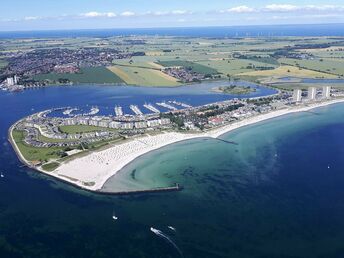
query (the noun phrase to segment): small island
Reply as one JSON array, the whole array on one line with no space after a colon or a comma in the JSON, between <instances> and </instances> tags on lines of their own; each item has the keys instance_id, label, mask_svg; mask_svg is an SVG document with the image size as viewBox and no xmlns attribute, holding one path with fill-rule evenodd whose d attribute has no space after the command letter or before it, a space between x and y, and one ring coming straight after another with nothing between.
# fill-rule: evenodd
<instances>
[{"instance_id":1,"label":"small island","mask_svg":"<svg viewBox=\"0 0 344 258\"><path fill-rule=\"evenodd\" d=\"M251 93L256 91L256 89L252 87L248 86L240 86L233 85L229 86L222 86L213 88L212 91L214 92L227 94L231 94L242 95Z\"/></svg>"},{"instance_id":2,"label":"small island","mask_svg":"<svg viewBox=\"0 0 344 258\"><path fill-rule=\"evenodd\" d=\"M248 94L256 91L256 89L252 87L248 86L243 86L232 85L228 86L222 86L213 88L212 91L214 92L228 94L232 94L239 95Z\"/></svg>"}]
</instances>

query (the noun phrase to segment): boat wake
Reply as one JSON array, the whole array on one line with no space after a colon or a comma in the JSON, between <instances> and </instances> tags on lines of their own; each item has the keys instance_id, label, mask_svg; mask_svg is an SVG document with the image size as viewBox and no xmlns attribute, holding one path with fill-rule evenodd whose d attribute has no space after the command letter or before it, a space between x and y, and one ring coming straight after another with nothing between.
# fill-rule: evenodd
<instances>
[{"instance_id":1,"label":"boat wake","mask_svg":"<svg viewBox=\"0 0 344 258\"><path fill-rule=\"evenodd\" d=\"M161 231L152 227L149 229L155 234L160 237L164 239L172 245L178 252L181 256L182 258L183 256L182 252L179 248L170 238Z\"/></svg>"}]
</instances>

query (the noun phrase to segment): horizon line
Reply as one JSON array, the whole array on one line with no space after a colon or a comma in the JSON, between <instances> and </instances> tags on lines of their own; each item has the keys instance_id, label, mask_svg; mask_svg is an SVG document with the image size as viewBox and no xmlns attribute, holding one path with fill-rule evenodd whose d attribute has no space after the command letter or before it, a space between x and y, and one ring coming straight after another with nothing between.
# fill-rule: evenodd
<instances>
[{"instance_id":1,"label":"horizon line","mask_svg":"<svg viewBox=\"0 0 344 258\"><path fill-rule=\"evenodd\" d=\"M287 24L289 23L283 24L285 23L279 24L263 24L241 25L219 25L201 26L203 25L197 26L177 26L155 27L127 27L99 28L92 28L86 29L88 28L62 29L44 29L22 30L0 30L0 33L10 33L31 32L37 32L72 31L87 31L110 30L142 30L165 29L173 29L182 28L186 29L199 28L224 28L247 27L258 27L269 26L273 27L280 26L303 26L307 25L311 26L328 25L344 25L344 22L338 22L334 23L328 22L330 23L303 23Z\"/></svg>"}]
</instances>

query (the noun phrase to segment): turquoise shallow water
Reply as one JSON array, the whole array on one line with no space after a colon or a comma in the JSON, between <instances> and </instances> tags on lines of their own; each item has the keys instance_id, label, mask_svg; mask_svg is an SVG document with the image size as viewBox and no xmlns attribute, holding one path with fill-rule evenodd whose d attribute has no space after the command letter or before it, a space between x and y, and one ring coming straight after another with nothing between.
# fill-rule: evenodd
<instances>
[{"instance_id":1,"label":"turquoise shallow water","mask_svg":"<svg viewBox=\"0 0 344 258\"><path fill-rule=\"evenodd\" d=\"M344 115L344 104L336 105L319 109L315 112L294 114L242 128L221 137L239 144L234 145L215 140L201 139L178 143L153 152L134 161L119 174L120 185L112 182L110 187L154 187L179 182L186 188L182 192L113 197L100 196L81 191L22 167L6 139L7 128L17 119L30 112L30 106L46 107L52 101L59 106L69 96L67 90L61 95L53 95L54 91L43 90L44 98L37 93L0 97L2 110L0 124L0 170L6 175L0 182L0 257L181 257L175 247L149 230L152 225L170 237L186 257L343 257L344 227ZM113 211L120 218L116 221L112 220ZM177 232L171 231L168 226L176 227ZM136 169L134 180L131 172Z\"/></svg>"},{"instance_id":2,"label":"turquoise shallow water","mask_svg":"<svg viewBox=\"0 0 344 258\"><path fill-rule=\"evenodd\" d=\"M344 130L343 104L319 109L314 113L305 113L293 114L236 130L221 137L221 138L239 143L234 145L215 140L207 139L192 140L168 146L141 157L129 165L107 183L107 187L126 189L166 186L176 182L181 183L185 188L182 192L173 194L156 196L161 202L158 214L167 214L169 219L162 217L158 220L153 219L157 211L152 212L152 206L148 205L141 210L145 218L152 217L152 223L162 226L167 223L173 224L183 232L179 237L182 246L193 258L195 254L207 257L343 257L342 245L344 224L340 218L344 215L343 196L344 177L343 172Z\"/></svg>"}]
</instances>

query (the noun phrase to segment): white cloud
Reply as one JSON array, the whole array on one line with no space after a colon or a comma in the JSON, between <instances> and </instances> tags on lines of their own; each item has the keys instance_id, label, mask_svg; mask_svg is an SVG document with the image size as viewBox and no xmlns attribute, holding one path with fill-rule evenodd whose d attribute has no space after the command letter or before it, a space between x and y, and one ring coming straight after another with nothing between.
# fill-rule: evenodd
<instances>
[{"instance_id":1,"label":"white cloud","mask_svg":"<svg viewBox=\"0 0 344 258\"><path fill-rule=\"evenodd\" d=\"M295 11L300 9L300 7L294 5L286 4L272 4L265 6L265 8L263 8L267 11L276 12L286 12Z\"/></svg>"},{"instance_id":2,"label":"white cloud","mask_svg":"<svg viewBox=\"0 0 344 258\"><path fill-rule=\"evenodd\" d=\"M239 6L228 9L224 11L220 11L222 12L237 13L251 13L256 11L255 9L244 5L240 6Z\"/></svg>"},{"instance_id":3,"label":"white cloud","mask_svg":"<svg viewBox=\"0 0 344 258\"><path fill-rule=\"evenodd\" d=\"M110 18L116 17L116 14L112 12L106 12L104 13L92 11L93 12L89 12L87 13L81 14L82 17L93 18L97 18L101 17Z\"/></svg>"},{"instance_id":4,"label":"white cloud","mask_svg":"<svg viewBox=\"0 0 344 258\"><path fill-rule=\"evenodd\" d=\"M41 17L33 16L28 16L23 18L25 19L23 20L28 21L39 20L40 18Z\"/></svg>"},{"instance_id":5,"label":"white cloud","mask_svg":"<svg viewBox=\"0 0 344 258\"><path fill-rule=\"evenodd\" d=\"M133 12L129 11L124 11L126 12L122 12L120 15L125 17L129 17L137 15Z\"/></svg>"},{"instance_id":6,"label":"white cloud","mask_svg":"<svg viewBox=\"0 0 344 258\"><path fill-rule=\"evenodd\" d=\"M308 5L304 7L305 10L318 11L342 11L344 10L344 6L328 5L318 5L320 6L312 5Z\"/></svg>"},{"instance_id":7,"label":"white cloud","mask_svg":"<svg viewBox=\"0 0 344 258\"><path fill-rule=\"evenodd\" d=\"M173 10L171 11L149 11L144 14L147 15L162 16L173 15L185 15L192 14L192 12L191 11L183 10Z\"/></svg>"},{"instance_id":8,"label":"white cloud","mask_svg":"<svg viewBox=\"0 0 344 258\"><path fill-rule=\"evenodd\" d=\"M185 10L175 10L171 12L171 13L175 15L179 15L188 14L189 12Z\"/></svg>"},{"instance_id":9,"label":"white cloud","mask_svg":"<svg viewBox=\"0 0 344 258\"><path fill-rule=\"evenodd\" d=\"M344 11L344 6L330 5L309 5L301 6L286 4L272 4L265 6L262 11L275 12L297 12L295 11L304 12L319 12L338 11Z\"/></svg>"}]
</instances>

